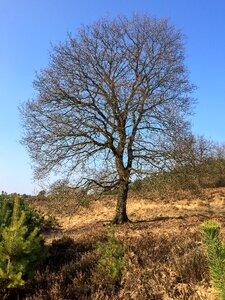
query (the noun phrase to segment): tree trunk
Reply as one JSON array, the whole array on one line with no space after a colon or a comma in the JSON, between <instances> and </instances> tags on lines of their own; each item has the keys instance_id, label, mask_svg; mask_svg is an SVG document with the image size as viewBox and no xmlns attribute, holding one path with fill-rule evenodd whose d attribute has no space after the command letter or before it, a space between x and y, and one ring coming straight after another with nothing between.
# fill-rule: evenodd
<instances>
[{"instance_id":1,"label":"tree trunk","mask_svg":"<svg viewBox=\"0 0 225 300\"><path fill-rule=\"evenodd\" d=\"M122 224L130 221L127 215L126 209L127 203L128 190L129 182L124 180L121 180L118 191L117 204L116 210L116 214L112 222L114 224Z\"/></svg>"}]
</instances>

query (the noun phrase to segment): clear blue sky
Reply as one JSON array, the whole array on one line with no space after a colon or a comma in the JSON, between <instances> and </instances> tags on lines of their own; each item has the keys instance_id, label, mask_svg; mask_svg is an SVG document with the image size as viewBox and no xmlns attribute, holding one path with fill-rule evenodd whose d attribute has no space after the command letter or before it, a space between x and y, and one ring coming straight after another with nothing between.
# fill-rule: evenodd
<instances>
[{"instance_id":1,"label":"clear blue sky","mask_svg":"<svg viewBox=\"0 0 225 300\"><path fill-rule=\"evenodd\" d=\"M190 72L191 81L199 86L194 95L198 100L192 120L194 132L220 142L225 141L225 0L219 0L78 0L0 0L0 142L0 191L26 193L33 193L38 190L37 184L32 181L31 163L25 149L19 143L22 132L18 110L18 105L34 95L34 91L32 87L32 82L35 76L35 71L47 66L49 52L52 44L65 40L67 32L75 32L81 24L89 24L101 17L114 16L121 14L130 15L135 11L142 13L147 12L154 16L161 17L169 17L170 21L186 35L186 52L187 56L186 63Z\"/></svg>"}]
</instances>

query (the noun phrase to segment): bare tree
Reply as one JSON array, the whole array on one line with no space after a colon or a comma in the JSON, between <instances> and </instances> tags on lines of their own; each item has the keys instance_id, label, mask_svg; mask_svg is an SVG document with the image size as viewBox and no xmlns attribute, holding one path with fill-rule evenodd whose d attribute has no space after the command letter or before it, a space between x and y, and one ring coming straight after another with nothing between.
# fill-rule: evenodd
<instances>
[{"instance_id":1,"label":"bare tree","mask_svg":"<svg viewBox=\"0 0 225 300\"><path fill-rule=\"evenodd\" d=\"M75 37L69 35L67 41L53 48L48 67L38 74L34 83L37 94L36 98L28 101L21 108L23 119L24 132L23 142L27 147L34 164L35 176L43 176L53 171L58 172L65 169L72 174L77 170L89 181L102 187L118 186L118 195L116 213L113 223L122 223L128 221L126 210L127 197L131 176L136 173L142 173L150 168L163 167L170 159L170 151L173 144L173 138L183 134L189 127L189 123L184 118L190 111L192 100L190 93L193 88L189 81L184 61L183 35L164 19L160 20L151 17L134 14L132 18L120 17L113 20L103 19L90 26L85 26L80 29ZM102 182L97 181L98 177L104 178ZM102 175L95 177L95 171ZM104 172L108 174L107 178L103 176Z\"/></svg>"},{"instance_id":2,"label":"bare tree","mask_svg":"<svg viewBox=\"0 0 225 300\"><path fill-rule=\"evenodd\" d=\"M175 162L175 165L171 173L176 177L178 176L184 180L186 184L193 188L198 189L206 187L211 187L224 186L225 182L224 178L225 156L225 148L223 143L221 144L211 140L207 139L203 136L195 136L190 134L189 136L186 136L185 140L179 141L177 144L175 152L174 151L173 156L177 158Z\"/></svg>"}]
</instances>

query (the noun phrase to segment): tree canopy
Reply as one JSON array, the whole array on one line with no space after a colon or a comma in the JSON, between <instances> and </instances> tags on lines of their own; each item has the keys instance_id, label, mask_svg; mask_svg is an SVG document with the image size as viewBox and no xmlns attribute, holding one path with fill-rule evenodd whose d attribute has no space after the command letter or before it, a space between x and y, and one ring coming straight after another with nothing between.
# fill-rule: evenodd
<instances>
[{"instance_id":1,"label":"tree canopy","mask_svg":"<svg viewBox=\"0 0 225 300\"><path fill-rule=\"evenodd\" d=\"M175 158L170 157L177 140L189 132L190 127L185 117L189 114L193 100L190 96L194 86L189 82L188 73L185 66L183 35L177 30L165 19L158 19L145 15L134 14L132 18L120 17L112 20L102 19L89 26L82 26L75 36L70 34L65 42L54 47L51 53L49 65L38 73L34 82L34 87L37 92L35 98L28 101L21 107L24 130L23 142L26 146L34 165L34 170L37 177L45 176L53 171L57 172L66 171L71 174L79 172L82 178L103 188L118 187L117 213L114 222L119 223L127 221L126 208L127 195L130 179L133 174L143 173L152 168L162 168Z\"/></svg>"}]
</instances>

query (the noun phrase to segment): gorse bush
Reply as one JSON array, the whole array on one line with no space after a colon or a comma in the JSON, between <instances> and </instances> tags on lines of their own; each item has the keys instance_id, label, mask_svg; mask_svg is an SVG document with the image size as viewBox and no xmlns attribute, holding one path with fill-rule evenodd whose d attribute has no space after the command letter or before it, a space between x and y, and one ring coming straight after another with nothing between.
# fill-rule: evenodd
<instances>
[{"instance_id":1,"label":"gorse bush","mask_svg":"<svg viewBox=\"0 0 225 300\"><path fill-rule=\"evenodd\" d=\"M30 210L24 210L24 202L19 197L12 200L12 198L7 199L7 195L1 196L0 214L1 218L0 229L0 287L3 289L8 288L12 288L24 285L25 281L31 277L35 272L37 266L44 256L44 246L42 237L40 233L40 228L36 224L36 218L32 218L32 214Z\"/></svg>"},{"instance_id":2,"label":"gorse bush","mask_svg":"<svg viewBox=\"0 0 225 300\"><path fill-rule=\"evenodd\" d=\"M100 242L102 243L98 243L98 251L100 255L100 257L98 261L98 268L100 273L104 276L106 280L111 280L115 282L119 283L120 280L123 272L125 269L126 265L126 261L124 257L124 248L122 244L116 239L115 234L115 229L113 226L108 228L107 233L107 238L106 243Z\"/></svg>"},{"instance_id":3,"label":"gorse bush","mask_svg":"<svg viewBox=\"0 0 225 300\"><path fill-rule=\"evenodd\" d=\"M221 224L216 221L210 220L205 222L201 225L201 229L203 242L205 246L206 252L212 284L215 289L220 297L221 300L225 300L225 244L221 241L220 232Z\"/></svg>"}]
</instances>

